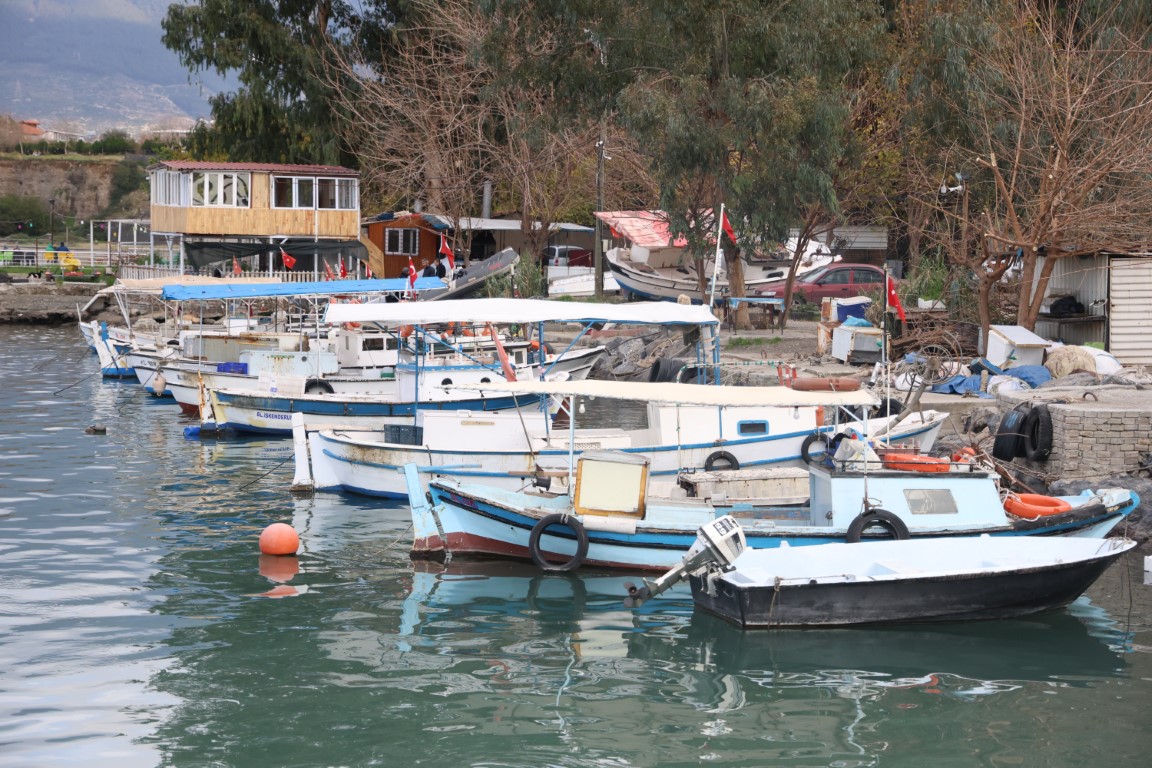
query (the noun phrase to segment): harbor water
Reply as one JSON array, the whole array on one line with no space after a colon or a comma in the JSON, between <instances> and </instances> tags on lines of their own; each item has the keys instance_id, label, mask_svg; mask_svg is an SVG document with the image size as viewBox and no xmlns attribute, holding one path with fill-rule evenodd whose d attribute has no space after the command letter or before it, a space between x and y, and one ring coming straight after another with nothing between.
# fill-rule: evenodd
<instances>
[{"instance_id":1,"label":"harbor water","mask_svg":"<svg viewBox=\"0 0 1152 768\"><path fill-rule=\"evenodd\" d=\"M1143 585L1143 553L1131 553L1067 611L1022 620L876 629L744 632L693 611L689 592L680 587L633 612L623 606L624 584L636 574L543 575L527 564L412 563L406 506L337 495L291 496L292 452L290 439L186 439L176 405L149 397L134 383L102 382L76 328L0 326L0 748L0 766L445 766L925 766L1148 766L1152 760L1152 587ZM274 521L294 524L303 542L298 558L261 557L256 547L260 530ZM107 426L106 434L85 433L93 423Z\"/></svg>"}]
</instances>

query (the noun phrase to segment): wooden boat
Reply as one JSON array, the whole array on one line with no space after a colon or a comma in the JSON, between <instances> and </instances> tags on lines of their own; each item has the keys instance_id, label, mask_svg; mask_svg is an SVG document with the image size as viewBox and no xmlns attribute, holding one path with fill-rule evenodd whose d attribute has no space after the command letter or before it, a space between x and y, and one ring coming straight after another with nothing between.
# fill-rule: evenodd
<instances>
[{"instance_id":1,"label":"wooden boat","mask_svg":"<svg viewBox=\"0 0 1152 768\"><path fill-rule=\"evenodd\" d=\"M806 549L782 547L771 550L745 549L737 520L726 516L700 529L700 543L681 565L632 594L633 602L642 601L686 577L690 583L696 606L744 628L805 627L1010 618L1063 608L1083 593L1114 561L1137 544L1133 540L1056 537L1003 537L943 538L830 545Z\"/></svg>"},{"instance_id":2,"label":"wooden boat","mask_svg":"<svg viewBox=\"0 0 1152 768\"><path fill-rule=\"evenodd\" d=\"M803 404L784 387L771 387L756 404L737 405L738 400L764 390L634 382L564 381L548 385L546 395L645 401L647 428L639 429L604 427L570 429L553 425L550 414L536 407L503 414L481 414L448 410L423 415L422 430L388 436L379 432L309 428L306 423L298 425L295 488L407 498L403 466L416 462L424 483L433 478L483 483L490 487L513 491L522 489L536 477L549 477L552 488L566 487L571 459L586 450L615 450L648 458L650 476L672 483L684 471L757 470L767 472L784 467L803 467L804 449L814 434L832 436L838 429L851 428L876 434L896 418L886 417L840 425L824 424L817 405ZM943 411L915 412L893 429L889 438L930 450L947 416ZM736 398L727 405L694 405L681 400L701 389L719 390ZM539 384L494 382L481 390L486 394L538 394ZM872 396L865 393L851 401L864 401ZM809 447L808 456L822 453ZM408 443L388 438L405 437Z\"/></svg>"},{"instance_id":3,"label":"wooden boat","mask_svg":"<svg viewBox=\"0 0 1152 768\"><path fill-rule=\"evenodd\" d=\"M886 469L862 440L844 439L830 467L809 466L807 501L750 499L712 489L710 497L690 498L681 486L670 488L650 484L650 459L640 454L609 451L584 453L570 464L568 490L560 494L538 486L514 490L433 477L426 501L418 464L405 466L414 530L413 557L504 557L529 559L548 570L569 570L583 566L655 569L671 568L693 544L699 527L727 513L739 518L750 547L766 548L850 542L881 537L921 539L940 537L955 539L989 534L1016 538L1023 535L1103 536L1138 505L1137 494L1122 488L1103 489L1064 499L1071 508L1063 513L1027 519L1010 515L1001 499L997 474L976 463L960 460L947 474ZM681 389L680 399L735 405L765 397L754 388L664 385ZM778 387L799 402L867 402L868 393L806 393ZM530 388L537 393L553 385L544 383ZM677 398L670 393L653 399Z\"/></svg>"}]
</instances>

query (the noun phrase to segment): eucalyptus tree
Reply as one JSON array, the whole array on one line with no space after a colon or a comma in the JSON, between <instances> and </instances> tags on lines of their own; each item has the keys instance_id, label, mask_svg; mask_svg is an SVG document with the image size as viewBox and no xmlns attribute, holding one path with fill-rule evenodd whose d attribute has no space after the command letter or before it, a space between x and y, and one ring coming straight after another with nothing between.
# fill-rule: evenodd
<instances>
[{"instance_id":1,"label":"eucalyptus tree","mask_svg":"<svg viewBox=\"0 0 1152 768\"><path fill-rule=\"evenodd\" d=\"M238 89L211 97L212 121L199 126L191 138L195 154L245 161L346 164L355 160L342 146L336 127L341 117L333 108L332 87L322 76L323 60L331 45L357 40L379 46L387 44L389 31L403 5L379 0L199 0L171 4L163 23L163 41L191 72L211 70L238 81Z\"/></svg>"},{"instance_id":2,"label":"eucalyptus tree","mask_svg":"<svg viewBox=\"0 0 1152 768\"><path fill-rule=\"evenodd\" d=\"M567 29L568 49L516 65L514 75L548 82L570 106L569 113L585 119L613 112L646 155L660 191L659 204L669 217L672 232L685 235L698 264L716 247L716 212L725 205L742 248L755 251L769 241L782 240L813 205L835 214L840 210L833 176L848 151L849 96L845 86L872 55L881 27L878 3L851 0L720 0L712 2L637 0L576 1L536 0L539 25ZM737 295L742 294L743 280L735 249L726 247L730 280ZM495 56L516 42L498 33L489 49ZM738 322L748 324L745 311Z\"/></svg>"}]
</instances>

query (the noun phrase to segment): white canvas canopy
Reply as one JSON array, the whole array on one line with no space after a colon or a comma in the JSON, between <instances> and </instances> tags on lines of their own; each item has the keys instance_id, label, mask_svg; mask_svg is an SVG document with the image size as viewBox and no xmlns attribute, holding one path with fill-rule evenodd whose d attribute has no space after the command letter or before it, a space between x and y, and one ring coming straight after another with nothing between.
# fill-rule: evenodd
<instances>
[{"instance_id":1,"label":"white canvas canopy","mask_svg":"<svg viewBox=\"0 0 1152 768\"><path fill-rule=\"evenodd\" d=\"M880 402L876 395L864 389L846 392L814 391L798 391L785 386L757 387L702 385L673 383L655 383L594 380L562 381L539 381L493 382L480 385L457 385L455 389L514 394L544 394L564 397L571 396L647 401L689 405L724 406L767 406L790 407L817 406L875 406Z\"/></svg>"},{"instance_id":2,"label":"white canvas canopy","mask_svg":"<svg viewBox=\"0 0 1152 768\"><path fill-rule=\"evenodd\" d=\"M425 325L451 322L474 323L504 323L523 324L543 322L659 324L664 325L718 325L718 321L708 308L701 305L684 305L668 302L649 302L622 304L602 304L526 299L461 299L444 302L412 302L329 305L325 318L328 323L379 323L385 325Z\"/></svg>"}]
</instances>

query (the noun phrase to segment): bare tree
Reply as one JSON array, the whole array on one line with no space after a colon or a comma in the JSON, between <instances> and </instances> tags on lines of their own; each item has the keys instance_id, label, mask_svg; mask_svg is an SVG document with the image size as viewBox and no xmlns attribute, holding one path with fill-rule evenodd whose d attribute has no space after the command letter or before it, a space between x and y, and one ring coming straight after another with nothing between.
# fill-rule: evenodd
<instances>
[{"instance_id":1,"label":"bare tree","mask_svg":"<svg viewBox=\"0 0 1152 768\"><path fill-rule=\"evenodd\" d=\"M1034 329L1055 266L1060 259L1102 252L1126 253L1146 250L1152 201L1152 53L1145 45L1150 29L1115 0L1096 10L1077 0L1062 7L1040 0L1022 0L1009 24L1001 25L993 45L973 51L970 86L954 105L954 113L962 116L969 136L917 164L913 184L923 190L941 189L941 194L920 197L934 211L935 237L957 262L970 266L978 276L981 301L986 305L991 287L1016 262L1022 267L1017 323ZM990 320L987 306L980 307L985 334Z\"/></svg>"}]
</instances>

